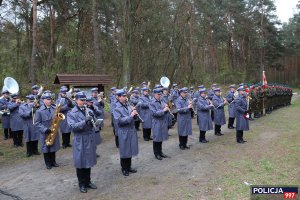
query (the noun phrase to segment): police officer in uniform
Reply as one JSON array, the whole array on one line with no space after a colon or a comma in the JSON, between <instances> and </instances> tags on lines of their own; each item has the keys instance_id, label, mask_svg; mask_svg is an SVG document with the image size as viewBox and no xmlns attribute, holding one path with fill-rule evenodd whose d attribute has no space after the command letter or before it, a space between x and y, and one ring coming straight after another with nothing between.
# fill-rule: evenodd
<instances>
[{"instance_id":1,"label":"police officer in uniform","mask_svg":"<svg viewBox=\"0 0 300 200\"><path fill-rule=\"evenodd\" d=\"M225 124L226 124L225 114L224 109L224 107L227 102L226 100L225 100L221 97L220 88L215 88L214 91L215 93L212 99L212 100L214 107L214 113L215 131L215 135L220 136L224 135L225 134L221 133L221 126Z\"/></svg>"},{"instance_id":2,"label":"police officer in uniform","mask_svg":"<svg viewBox=\"0 0 300 200\"><path fill-rule=\"evenodd\" d=\"M47 146L45 141L47 137L51 132L50 128L54 117L55 111L55 107L52 103L53 97L51 93L49 92L44 92L41 98L43 102L42 106L36 111L35 118L35 126L40 135L40 138L41 150L44 156L44 158L45 164L47 169L51 169L53 167L59 167L59 166L56 162L56 153L60 148L60 143L59 134L57 133L56 137L55 137L53 145L49 146Z\"/></svg>"},{"instance_id":3,"label":"police officer in uniform","mask_svg":"<svg viewBox=\"0 0 300 200\"><path fill-rule=\"evenodd\" d=\"M10 103L9 101L7 108L9 109L10 113L10 125L13 136L13 140L15 148L16 147L23 147L23 121L19 113L19 108L21 104L21 101L18 95L19 94L12 94L11 97L12 99Z\"/></svg>"},{"instance_id":4,"label":"police officer in uniform","mask_svg":"<svg viewBox=\"0 0 300 200\"><path fill-rule=\"evenodd\" d=\"M115 107L113 116L114 116L115 121L118 125L118 129L119 147L120 158L121 170L124 176L129 176L129 173L135 173L138 171L131 167L131 163L132 157L138 155L138 141L137 132L134 125L135 118L137 114L138 114L136 110L133 110L127 101L128 101L126 92L122 89L116 92L118 100Z\"/></svg>"},{"instance_id":5,"label":"police officer in uniform","mask_svg":"<svg viewBox=\"0 0 300 200\"><path fill-rule=\"evenodd\" d=\"M148 87L143 87L142 90L143 93L141 97L140 98L139 106L140 110L139 109L140 113L139 113L141 117L144 121L144 123L142 123L143 133L143 137L145 141L147 141L152 140L151 135L152 120L151 115L151 111L149 108L150 102L151 104L151 99L149 93L150 91Z\"/></svg>"},{"instance_id":6,"label":"police officer in uniform","mask_svg":"<svg viewBox=\"0 0 300 200\"><path fill-rule=\"evenodd\" d=\"M152 121L153 141L153 148L154 154L156 159L161 160L168 157L168 156L163 153L162 150L162 142L167 140L169 136L168 133L168 123L169 117L168 117L170 110L168 106L168 105L161 101L162 90L160 89L156 89L152 92L154 92L154 97L150 105L150 108L152 116Z\"/></svg>"},{"instance_id":7,"label":"police officer in uniform","mask_svg":"<svg viewBox=\"0 0 300 200\"><path fill-rule=\"evenodd\" d=\"M229 105L228 108L229 119L228 124L228 128L230 129L234 129L235 127L233 126L235 118L235 114L236 110L235 112L234 98L235 88L234 90L235 85L230 85L230 89L226 95L226 99Z\"/></svg>"},{"instance_id":8,"label":"police officer in uniform","mask_svg":"<svg viewBox=\"0 0 300 200\"><path fill-rule=\"evenodd\" d=\"M10 100L9 96L9 92L7 90L3 90L2 93L2 98L0 98L0 109L3 113L2 114L2 120L1 118L2 123L2 127L4 130L4 140L6 140L13 137L10 127L10 113L8 109L8 104Z\"/></svg>"},{"instance_id":9,"label":"police officer in uniform","mask_svg":"<svg viewBox=\"0 0 300 200\"><path fill-rule=\"evenodd\" d=\"M63 100L64 98L62 106L60 110L60 113L62 113L65 115L65 119L61 121L60 126L60 131L62 135L62 145L63 149L64 149L68 147L72 147L72 145L70 143L71 128L68 124L67 119L68 115L67 115L70 110L74 107L73 103L71 99L67 98L67 94L66 94L68 90L66 87L62 87L60 90L59 96L57 100L56 101L56 105L58 105L63 97Z\"/></svg>"},{"instance_id":10,"label":"police officer in uniform","mask_svg":"<svg viewBox=\"0 0 300 200\"><path fill-rule=\"evenodd\" d=\"M177 117L178 121L178 127L179 143L179 147L182 151L183 150L191 148L187 146L188 136L188 135L192 135L192 120L191 113L193 106L192 102L189 101L187 96L188 94L188 90L186 87L179 89L180 96L177 100L176 103L176 107L178 115Z\"/></svg>"},{"instance_id":11,"label":"police officer in uniform","mask_svg":"<svg viewBox=\"0 0 300 200\"><path fill-rule=\"evenodd\" d=\"M38 151L38 144L39 134L37 130L35 129L34 124L33 118L35 113L38 108L38 104L34 102L35 98L35 96L30 94L31 95L26 96L27 102L23 104L19 107L19 114L23 121L24 141L25 139L27 152L26 154L28 158L29 157L33 155L41 155Z\"/></svg>"},{"instance_id":12,"label":"police officer in uniform","mask_svg":"<svg viewBox=\"0 0 300 200\"><path fill-rule=\"evenodd\" d=\"M207 98L206 90L207 89L203 88L199 90L199 92L200 96L197 102L197 115L200 132L199 142L204 143L210 142L205 138L206 131L212 130L213 128L212 122L210 114L210 111L214 108L210 101Z\"/></svg>"},{"instance_id":13,"label":"police officer in uniform","mask_svg":"<svg viewBox=\"0 0 300 200\"><path fill-rule=\"evenodd\" d=\"M246 116L249 112L249 110L247 110L247 103L245 90L243 86L242 86L237 89L239 93L239 95L235 102L236 112L236 137L237 143L241 143L242 144L246 142L248 142L243 139L243 131L248 131L249 129L249 122Z\"/></svg>"},{"instance_id":14,"label":"police officer in uniform","mask_svg":"<svg viewBox=\"0 0 300 200\"><path fill-rule=\"evenodd\" d=\"M73 143L73 158L74 166L76 169L77 178L78 178L80 192L85 193L87 192L87 188L93 189L97 189L97 186L91 182L91 167L95 166L97 162L96 158L96 154L95 131L94 126L92 122L93 117L92 116L92 112L89 108L83 107L86 102L86 95L82 92L78 92L75 96L76 101L76 105L68 114L68 123L72 129L74 134Z\"/></svg>"}]
</instances>

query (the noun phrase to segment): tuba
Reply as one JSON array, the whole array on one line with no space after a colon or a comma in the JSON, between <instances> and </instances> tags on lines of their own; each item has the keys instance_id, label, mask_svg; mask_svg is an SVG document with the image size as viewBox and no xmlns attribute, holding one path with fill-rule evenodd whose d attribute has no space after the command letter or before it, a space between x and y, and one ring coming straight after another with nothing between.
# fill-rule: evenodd
<instances>
[{"instance_id":1,"label":"tuba","mask_svg":"<svg viewBox=\"0 0 300 200\"><path fill-rule=\"evenodd\" d=\"M56 137L58 130L60 126L60 122L65 119L65 115L59 112L61 108L63 103L62 101L64 101L62 97L61 99L55 110L54 119L53 117L52 123L50 128L51 132L47 135L45 142L47 146L52 146Z\"/></svg>"},{"instance_id":2,"label":"tuba","mask_svg":"<svg viewBox=\"0 0 300 200\"><path fill-rule=\"evenodd\" d=\"M9 93L14 94L19 92L19 86L16 80L10 77L6 77L4 80L4 85L2 89L2 91L7 90ZM7 109L3 109L5 110L0 110L0 115L5 115L3 114L9 115L10 113L11 112ZM5 97L1 96L0 99L4 98Z\"/></svg>"}]
</instances>

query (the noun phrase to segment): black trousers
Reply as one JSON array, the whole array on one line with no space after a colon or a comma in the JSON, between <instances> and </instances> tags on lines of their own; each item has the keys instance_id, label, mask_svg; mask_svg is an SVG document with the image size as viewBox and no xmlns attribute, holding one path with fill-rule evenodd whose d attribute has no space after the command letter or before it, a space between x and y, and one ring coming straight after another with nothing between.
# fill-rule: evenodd
<instances>
[{"instance_id":1,"label":"black trousers","mask_svg":"<svg viewBox=\"0 0 300 200\"><path fill-rule=\"evenodd\" d=\"M182 147L186 147L187 146L188 136L179 136L179 146Z\"/></svg>"},{"instance_id":2,"label":"black trousers","mask_svg":"<svg viewBox=\"0 0 300 200\"><path fill-rule=\"evenodd\" d=\"M119 142L118 137L119 136L115 135L115 143L117 148L119 148Z\"/></svg>"},{"instance_id":3,"label":"black trousers","mask_svg":"<svg viewBox=\"0 0 300 200\"><path fill-rule=\"evenodd\" d=\"M19 130L17 131L12 131L13 139L13 144L16 146L23 146L23 130Z\"/></svg>"},{"instance_id":4,"label":"black trousers","mask_svg":"<svg viewBox=\"0 0 300 200\"><path fill-rule=\"evenodd\" d=\"M221 133L221 125L219 125L215 124L215 135L217 133Z\"/></svg>"},{"instance_id":5,"label":"black trousers","mask_svg":"<svg viewBox=\"0 0 300 200\"><path fill-rule=\"evenodd\" d=\"M206 131L202 131L200 130L199 142L207 139L205 137Z\"/></svg>"},{"instance_id":6,"label":"black trousers","mask_svg":"<svg viewBox=\"0 0 300 200\"><path fill-rule=\"evenodd\" d=\"M146 128L148 129L144 128L143 129L143 138L146 139L150 139L151 135L151 128Z\"/></svg>"},{"instance_id":7,"label":"black trousers","mask_svg":"<svg viewBox=\"0 0 300 200\"><path fill-rule=\"evenodd\" d=\"M139 130L140 125L140 121L138 120L136 121L135 122L135 129L138 130Z\"/></svg>"},{"instance_id":8,"label":"black trousers","mask_svg":"<svg viewBox=\"0 0 300 200\"><path fill-rule=\"evenodd\" d=\"M4 138L7 139L9 138L9 129L8 128L4 128Z\"/></svg>"},{"instance_id":9,"label":"black trousers","mask_svg":"<svg viewBox=\"0 0 300 200\"><path fill-rule=\"evenodd\" d=\"M126 170L130 170L131 168L131 162L132 158L131 157L129 158L120 158L120 160L121 168Z\"/></svg>"},{"instance_id":10,"label":"black trousers","mask_svg":"<svg viewBox=\"0 0 300 200\"><path fill-rule=\"evenodd\" d=\"M243 141L243 131L241 130L236 130L236 138L237 142L242 141Z\"/></svg>"},{"instance_id":11,"label":"black trousers","mask_svg":"<svg viewBox=\"0 0 300 200\"><path fill-rule=\"evenodd\" d=\"M214 120L214 110L211 110L211 118L213 122Z\"/></svg>"},{"instance_id":12,"label":"black trousers","mask_svg":"<svg viewBox=\"0 0 300 200\"><path fill-rule=\"evenodd\" d=\"M229 116L228 124L228 128L233 127L233 123L234 125L235 118L230 118Z\"/></svg>"},{"instance_id":13,"label":"black trousers","mask_svg":"<svg viewBox=\"0 0 300 200\"><path fill-rule=\"evenodd\" d=\"M13 138L13 134L11 130L11 128L8 129L9 131L8 130L9 134L9 138Z\"/></svg>"},{"instance_id":14,"label":"black trousers","mask_svg":"<svg viewBox=\"0 0 300 200\"><path fill-rule=\"evenodd\" d=\"M162 153L162 142L154 142L153 140L153 150L155 157L157 155L161 155Z\"/></svg>"},{"instance_id":15,"label":"black trousers","mask_svg":"<svg viewBox=\"0 0 300 200\"><path fill-rule=\"evenodd\" d=\"M26 142L26 146L27 154L33 155L31 154L37 154L38 152L38 140L34 141L32 141Z\"/></svg>"},{"instance_id":16,"label":"black trousers","mask_svg":"<svg viewBox=\"0 0 300 200\"><path fill-rule=\"evenodd\" d=\"M56 155L55 153L57 152L51 152L47 153L44 153L44 159L46 166L51 166L55 164L56 164Z\"/></svg>"},{"instance_id":17,"label":"black trousers","mask_svg":"<svg viewBox=\"0 0 300 200\"><path fill-rule=\"evenodd\" d=\"M76 168L76 172L79 184L79 187L84 186L85 186L91 183L91 168Z\"/></svg>"},{"instance_id":18,"label":"black trousers","mask_svg":"<svg viewBox=\"0 0 300 200\"><path fill-rule=\"evenodd\" d=\"M66 146L70 145L70 137L71 133L70 132L68 133L62 133L62 146Z\"/></svg>"}]
</instances>

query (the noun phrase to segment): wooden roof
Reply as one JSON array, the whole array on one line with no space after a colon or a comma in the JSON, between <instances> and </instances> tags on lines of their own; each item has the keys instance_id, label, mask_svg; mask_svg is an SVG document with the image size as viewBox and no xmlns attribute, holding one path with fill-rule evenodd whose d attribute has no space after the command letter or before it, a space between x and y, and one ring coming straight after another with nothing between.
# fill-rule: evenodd
<instances>
[{"instance_id":1,"label":"wooden roof","mask_svg":"<svg viewBox=\"0 0 300 200\"><path fill-rule=\"evenodd\" d=\"M101 85L112 85L113 83L113 82L110 76L101 74L57 74L55 79L54 84L72 85L83 86L95 86L100 84Z\"/></svg>"}]
</instances>

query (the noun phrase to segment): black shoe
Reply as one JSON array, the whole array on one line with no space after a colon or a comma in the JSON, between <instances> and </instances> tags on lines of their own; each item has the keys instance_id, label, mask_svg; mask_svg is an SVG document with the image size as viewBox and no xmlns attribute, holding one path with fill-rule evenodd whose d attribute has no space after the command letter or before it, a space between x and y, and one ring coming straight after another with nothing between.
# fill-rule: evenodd
<instances>
[{"instance_id":1,"label":"black shoe","mask_svg":"<svg viewBox=\"0 0 300 200\"><path fill-rule=\"evenodd\" d=\"M162 153L159 155L163 158L168 158L170 156L168 156L163 153Z\"/></svg>"},{"instance_id":2,"label":"black shoe","mask_svg":"<svg viewBox=\"0 0 300 200\"><path fill-rule=\"evenodd\" d=\"M233 128L235 127L232 126L228 127L228 129L235 129Z\"/></svg>"},{"instance_id":3,"label":"black shoe","mask_svg":"<svg viewBox=\"0 0 300 200\"><path fill-rule=\"evenodd\" d=\"M80 188L80 192L83 193L87 193L87 188L83 185L78 188Z\"/></svg>"},{"instance_id":4,"label":"black shoe","mask_svg":"<svg viewBox=\"0 0 300 200\"><path fill-rule=\"evenodd\" d=\"M52 165L54 167L59 167L59 165L55 162L53 162Z\"/></svg>"},{"instance_id":5,"label":"black shoe","mask_svg":"<svg viewBox=\"0 0 300 200\"><path fill-rule=\"evenodd\" d=\"M124 169L122 169L122 174L125 176L129 176L129 174L128 170Z\"/></svg>"},{"instance_id":6,"label":"black shoe","mask_svg":"<svg viewBox=\"0 0 300 200\"><path fill-rule=\"evenodd\" d=\"M215 133L215 135L220 136L221 136L223 135L219 133Z\"/></svg>"},{"instance_id":7,"label":"black shoe","mask_svg":"<svg viewBox=\"0 0 300 200\"><path fill-rule=\"evenodd\" d=\"M72 145L70 144L65 145L68 147L72 147Z\"/></svg>"},{"instance_id":8,"label":"black shoe","mask_svg":"<svg viewBox=\"0 0 300 200\"><path fill-rule=\"evenodd\" d=\"M220 135L225 135L223 133L219 132Z\"/></svg>"},{"instance_id":9,"label":"black shoe","mask_svg":"<svg viewBox=\"0 0 300 200\"><path fill-rule=\"evenodd\" d=\"M46 165L46 167L48 170L52 169L52 166L50 165Z\"/></svg>"},{"instance_id":10,"label":"black shoe","mask_svg":"<svg viewBox=\"0 0 300 200\"><path fill-rule=\"evenodd\" d=\"M162 160L163 158L159 155L155 155L155 158L158 160Z\"/></svg>"},{"instance_id":11,"label":"black shoe","mask_svg":"<svg viewBox=\"0 0 300 200\"><path fill-rule=\"evenodd\" d=\"M180 145L179 144L179 148L182 150L185 150L185 147Z\"/></svg>"},{"instance_id":12,"label":"black shoe","mask_svg":"<svg viewBox=\"0 0 300 200\"><path fill-rule=\"evenodd\" d=\"M8 138L4 138L4 140L8 140Z\"/></svg>"},{"instance_id":13,"label":"black shoe","mask_svg":"<svg viewBox=\"0 0 300 200\"><path fill-rule=\"evenodd\" d=\"M96 158L99 158L101 156L97 154L96 153Z\"/></svg>"},{"instance_id":14,"label":"black shoe","mask_svg":"<svg viewBox=\"0 0 300 200\"><path fill-rule=\"evenodd\" d=\"M183 147L186 149L190 149L190 147L186 145Z\"/></svg>"},{"instance_id":15,"label":"black shoe","mask_svg":"<svg viewBox=\"0 0 300 200\"><path fill-rule=\"evenodd\" d=\"M22 143L17 146L23 147L25 145Z\"/></svg>"},{"instance_id":16,"label":"black shoe","mask_svg":"<svg viewBox=\"0 0 300 200\"><path fill-rule=\"evenodd\" d=\"M239 143L243 144L244 142L241 140L237 141L237 143Z\"/></svg>"},{"instance_id":17,"label":"black shoe","mask_svg":"<svg viewBox=\"0 0 300 200\"><path fill-rule=\"evenodd\" d=\"M63 145L62 148L65 149L68 147L65 145Z\"/></svg>"},{"instance_id":18,"label":"black shoe","mask_svg":"<svg viewBox=\"0 0 300 200\"><path fill-rule=\"evenodd\" d=\"M97 186L95 184L91 183L90 183L86 185L86 188L95 189L97 189Z\"/></svg>"},{"instance_id":19,"label":"black shoe","mask_svg":"<svg viewBox=\"0 0 300 200\"><path fill-rule=\"evenodd\" d=\"M41 154L37 151L32 154L36 155L40 155Z\"/></svg>"},{"instance_id":20,"label":"black shoe","mask_svg":"<svg viewBox=\"0 0 300 200\"><path fill-rule=\"evenodd\" d=\"M154 139L150 137L149 140L153 140Z\"/></svg>"},{"instance_id":21,"label":"black shoe","mask_svg":"<svg viewBox=\"0 0 300 200\"><path fill-rule=\"evenodd\" d=\"M31 157L33 155L31 153L27 153L26 156L27 157Z\"/></svg>"},{"instance_id":22,"label":"black shoe","mask_svg":"<svg viewBox=\"0 0 300 200\"><path fill-rule=\"evenodd\" d=\"M149 141L149 139L148 138L144 138L144 141Z\"/></svg>"},{"instance_id":23,"label":"black shoe","mask_svg":"<svg viewBox=\"0 0 300 200\"><path fill-rule=\"evenodd\" d=\"M246 140L242 140L244 144L246 142L248 142Z\"/></svg>"},{"instance_id":24,"label":"black shoe","mask_svg":"<svg viewBox=\"0 0 300 200\"><path fill-rule=\"evenodd\" d=\"M130 168L129 171L131 173L136 173L138 171L136 169L132 168Z\"/></svg>"}]
</instances>

